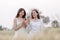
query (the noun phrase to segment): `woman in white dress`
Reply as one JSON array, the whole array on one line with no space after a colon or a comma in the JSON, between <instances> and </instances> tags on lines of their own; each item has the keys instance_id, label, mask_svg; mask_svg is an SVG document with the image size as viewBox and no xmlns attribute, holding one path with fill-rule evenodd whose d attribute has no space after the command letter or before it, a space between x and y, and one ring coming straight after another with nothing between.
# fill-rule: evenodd
<instances>
[{"instance_id":1,"label":"woman in white dress","mask_svg":"<svg viewBox=\"0 0 60 40\"><path fill-rule=\"evenodd\" d=\"M26 13L24 9L22 8L21 7L18 11L18 12L14 20L14 28L15 32L13 40L27 40L27 33L25 27L26 29L25 24L25 19Z\"/></svg>"},{"instance_id":2,"label":"woman in white dress","mask_svg":"<svg viewBox=\"0 0 60 40\"><path fill-rule=\"evenodd\" d=\"M35 34L36 36L39 32L40 33L42 25L43 25L42 19L40 19L39 13L37 9L33 9L31 13L31 18L27 19L26 25L29 27L27 27L29 31L29 36L30 40L33 40L35 38ZM28 23L29 23L29 24L28 25Z\"/></svg>"}]
</instances>

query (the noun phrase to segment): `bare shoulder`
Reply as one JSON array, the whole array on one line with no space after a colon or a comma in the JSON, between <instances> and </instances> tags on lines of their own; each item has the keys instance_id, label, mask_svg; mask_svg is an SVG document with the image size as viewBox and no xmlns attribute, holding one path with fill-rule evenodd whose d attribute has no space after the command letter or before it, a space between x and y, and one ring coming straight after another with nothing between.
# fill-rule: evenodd
<instances>
[{"instance_id":1,"label":"bare shoulder","mask_svg":"<svg viewBox=\"0 0 60 40\"><path fill-rule=\"evenodd\" d=\"M43 24L43 19L40 19L41 24Z\"/></svg>"},{"instance_id":2,"label":"bare shoulder","mask_svg":"<svg viewBox=\"0 0 60 40\"><path fill-rule=\"evenodd\" d=\"M14 18L14 21L17 21L17 18Z\"/></svg>"}]
</instances>

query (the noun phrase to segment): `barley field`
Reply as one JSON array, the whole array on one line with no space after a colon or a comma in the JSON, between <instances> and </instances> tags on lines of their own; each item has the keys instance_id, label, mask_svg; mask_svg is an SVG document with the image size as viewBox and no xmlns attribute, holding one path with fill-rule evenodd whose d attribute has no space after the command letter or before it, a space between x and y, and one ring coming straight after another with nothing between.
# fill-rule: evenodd
<instances>
[{"instance_id":1,"label":"barley field","mask_svg":"<svg viewBox=\"0 0 60 40\"><path fill-rule=\"evenodd\" d=\"M35 34L36 37L32 40L60 40L60 28L43 28L41 32L36 35ZM0 31L0 40L12 40L12 39L14 35L14 31ZM21 40L20 38L19 40Z\"/></svg>"}]
</instances>

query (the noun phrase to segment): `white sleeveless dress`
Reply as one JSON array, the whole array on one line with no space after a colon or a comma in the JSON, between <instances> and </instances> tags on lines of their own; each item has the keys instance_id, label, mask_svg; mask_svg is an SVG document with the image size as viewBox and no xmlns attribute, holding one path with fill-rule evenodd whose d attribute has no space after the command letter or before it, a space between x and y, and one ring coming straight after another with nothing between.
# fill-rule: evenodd
<instances>
[{"instance_id":1,"label":"white sleeveless dress","mask_svg":"<svg viewBox=\"0 0 60 40\"><path fill-rule=\"evenodd\" d=\"M29 25L30 30L29 34L30 40L34 40L31 38L34 38L36 34L40 33L42 25L43 25L42 19L38 19L37 21L31 20L30 21L30 25L29 23L30 27Z\"/></svg>"},{"instance_id":2,"label":"white sleeveless dress","mask_svg":"<svg viewBox=\"0 0 60 40\"><path fill-rule=\"evenodd\" d=\"M14 37L13 40L27 40L27 32L24 26L22 26L19 30L15 31ZM17 26L19 23L21 25L23 20L20 20L16 18L17 22Z\"/></svg>"}]
</instances>

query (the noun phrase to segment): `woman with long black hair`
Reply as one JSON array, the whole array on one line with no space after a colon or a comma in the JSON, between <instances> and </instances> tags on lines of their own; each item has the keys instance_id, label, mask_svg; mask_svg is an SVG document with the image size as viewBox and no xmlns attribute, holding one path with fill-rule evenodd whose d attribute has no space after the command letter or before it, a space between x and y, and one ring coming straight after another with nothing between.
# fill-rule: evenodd
<instances>
[{"instance_id":1,"label":"woman with long black hair","mask_svg":"<svg viewBox=\"0 0 60 40\"><path fill-rule=\"evenodd\" d=\"M21 7L18 11L18 12L14 20L14 23L13 24L15 32L13 40L23 40L23 39L26 40L27 34L25 27L26 29L25 24L26 11L22 8ZM25 38L26 39L24 39L24 38Z\"/></svg>"},{"instance_id":2,"label":"woman with long black hair","mask_svg":"<svg viewBox=\"0 0 60 40\"><path fill-rule=\"evenodd\" d=\"M30 19L29 17L26 21L26 25L29 27L26 28L28 28L27 32L29 30L28 34L29 32L29 40L34 40L32 39L36 37L34 36L39 34L37 33L40 33L42 25L43 25L43 22L41 18L40 19L39 11L37 9L33 9L31 13Z\"/></svg>"}]
</instances>

